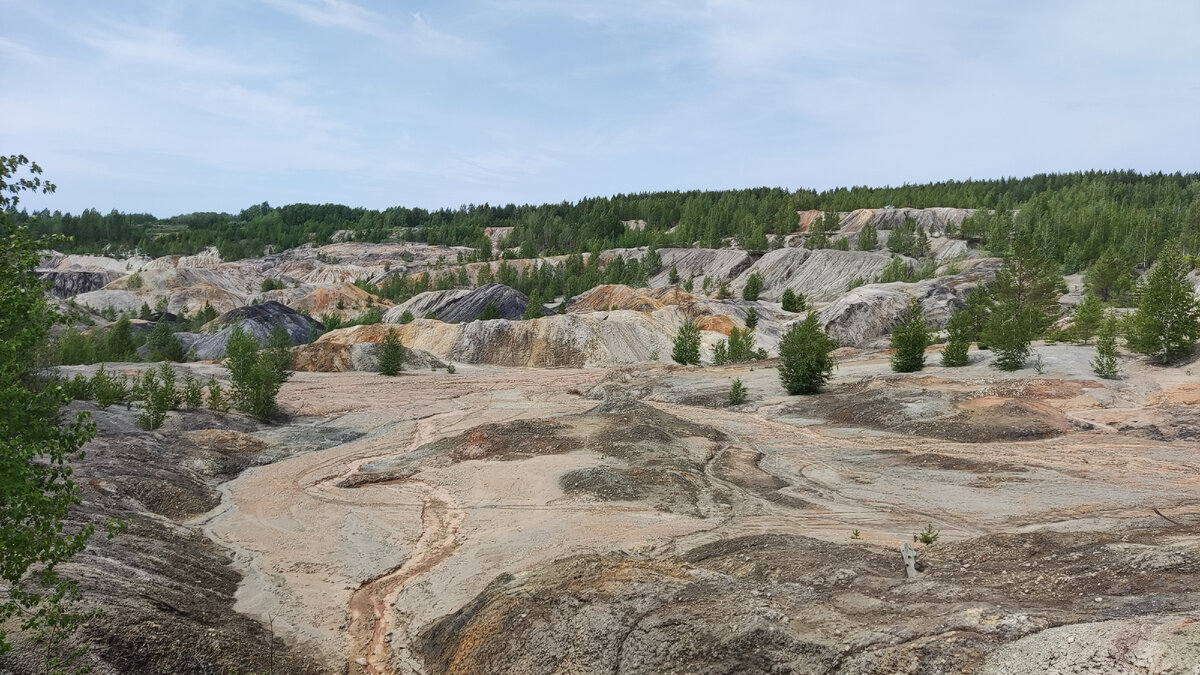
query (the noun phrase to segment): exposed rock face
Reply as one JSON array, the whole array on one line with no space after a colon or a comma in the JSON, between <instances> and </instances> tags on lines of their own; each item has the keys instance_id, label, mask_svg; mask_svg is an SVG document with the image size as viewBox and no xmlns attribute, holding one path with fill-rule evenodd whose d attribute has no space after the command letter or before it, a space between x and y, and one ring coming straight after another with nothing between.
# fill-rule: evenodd
<instances>
[{"instance_id":1,"label":"exposed rock face","mask_svg":"<svg viewBox=\"0 0 1200 675\"><path fill-rule=\"evenodd\" d=\"M650 278L651 287L668 286L671 266L675 267L681 279L685 281L693 275L697 278L697 285L706 276L725 282L731 281L754 263L756 259L756 255L746 251L728 249L680 248L664 248L658 250L663 266L659 273ZM637 253L624 256L640 258L645 253L645 249L625 249Z\"/></svg>"},{"instance_id":2,"label":"exposed rock face","mask_svg":"<svg viewBox=\"0 0 1200 675\"><path fill-rule=\"evenodd\" d=\"M411 312L413 316L422 318L432 312L438 320L448 323L459 323L473 321L481 314L488 304L494 305L499 312L500 317L506 319L520 319L524 313L528 302L528 297L512 288L496 283L492 283L473 289L424 292L389 310L385 315L385 321L396 323L406 310Z\"/></svg>"},{"instance_id":3,"label":"exposed rock face","mask_svg":"<svg viewBox=\"0 0 1200 675\"><path fill-rule=\"evenodd\" d=\"M845 234L859 232L865 225L870 224L879 230L891 230L903 224L907 219L911 219L919 226L923 227L927 233L943 233L949 224L958 225L967 217L975 213L975 209L967 209L940 207L923 208L924 209L910 208L859 209L842 215L839 232Z\"/></svg>"},{"instance_id":4,"label":"exposed rock face","mask_svg":"<svg viewBox=\"0 0 1200 675\"><path fill-rule=\"evenodd\" d=\"M378 362L387 331L398 327L394 325L380 323L331 331L320 338L316 342L298 347L293 350L293 368L298 371L315 372L343 372L352 371L379 372ZM416 369L445 368L445 363L428 352L405 345L405 368Z\"/></svg>"},{"instance_id":5,"label":"exposed rock face","mask_svg":"<svg viewBox=\"0 0 1200 675\"><path fill-rule=\"evenodd\" d=\"M147 270L158 270L200 268L215 268L222 263L218 250L214 247L209 247L199 253L191 256L174 255L158 258L145 265L142 269Z\"/></svg>"},{"instance_id":6,"label":"exposed rock face","mask_svg":"<svg viewBox=\"0 0 1200 675\"><path fill-rule=\"evenodd\" d=\"M244 331L254 336L261 343L265 345L273 327L280 324L285 327L293 344L306 344L313 328L323 329L323 325L277 302L270 301L265 303L240 307L224 314L208 324L205 328L218 329L213 333L192 333L182 332L176 334L187 350L194 350L198 359L207 360L224 358L227 343L235 325L240 325Z\"/></svg>"},{"instance_id":7,"label":"exposed rock face","mask_svg":"<svg viewBox=\"0 0 1200 675\"><path fill-rule=\"evenodd\" d=\"M580 295L568 300L566 311L570 313L580 313L596 311L606 311L613 309L650 312L674 305L691 305L702 299L673 286L668 286L655 289L637 289L621 284L610 284L598 286Z\"/></svg>"},{"instance_id":8,"label":"exposed rock face","mask_svg":"<svg viewBox=\"0 0 1200 675\"><path fill-rule=\"evenodd\" d=\"M36 271L37 276L42 280L50 282L50 292L59 297L65 298L97 290L123 276L123 273L111 271L76 271L72 270L64 271Z\"/></svg>"},{"instance_id":9,"label":"exposed rock face","mask_svg":"<svg viewBox=\"0 0 1200 675\"><path fill-rule=\"evenodd\" d=\"M331 314L347 317L355 316L373 307L378 307L384 310L393 306L393 303L374 295L351 283L340 283L333 285L313 286L309 285L266 292L259 296L265 300L273 300L315 317Z\"/></svg>"},{"instance_id":10,"label":"exposed rock face","mask_svg":"<svg viewBox=\"0 0 1200 675\"><path fill-rule=\"evenodd\" d=\"M870 284L856 288L838 299L820 312L819 316L825 331L842 346L864 347L887 335L902 319L911 298L915 298L921 303L926 321L931 325L939 328L944 326L954 311L965 306L965 298L979 282L993 279L1002 262L998 259L980 259L966 264L967 268L959 274L911 283Z\"/></svg>"},{"instance_id":11,"label":"exposed rock face","mask_svg":"<svg viewBox=\"0 0 1200 675\"><path fill-rule=\"evenodd\" d=\"M757 273L764 279L760 299L779 301L787 287L811 300L820 301L831 300L845 293L850 281L856 278L873 280L891 259L890 254L858 251L842 251L827 249L810 250L802 248L785 248L769 251L740 274L730 285L732 293L739 296L750 274Z\"/></svg>"}]
</instances>

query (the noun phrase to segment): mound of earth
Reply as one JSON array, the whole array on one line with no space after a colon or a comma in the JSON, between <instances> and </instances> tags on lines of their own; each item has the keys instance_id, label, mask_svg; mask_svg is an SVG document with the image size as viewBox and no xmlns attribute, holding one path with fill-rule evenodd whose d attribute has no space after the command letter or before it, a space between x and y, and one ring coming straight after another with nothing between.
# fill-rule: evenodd
<instances>
[{"instance_id":1,"label":"mound of earth","mask_svg":"<svg viewBox=\"0 0 1200 675\"><path fill-rule=\"evenodd\" d=\"M216 331L209 333L198 333L182 332L175 334L187 351L194 351L198 360L210 360L224 358L227 343L235 326L241 326L242 330L256 338L260 343L265 345L273 328L278 325L286 329L292 344L304 344L309 341L314 329L320 330L324 328L321 323L301 314L278 302L270 301L264 303L240 307L222 315L205 326L205 330Z\"/></svg>"},{"instance_id":2,"label":"mound of earth","mask_svg":"<svg viewBox=\"0 0 1200 675\"><path fill-rule=\"evenodd\" d=\"M338 315L344 317L356 316L371 308L376 307L385 310L394 304L353 284L343 282L330 285L316 286L308 285L297 288L288 288L266 292L261 295L262 300L273 300L310 316Z\"/></svg>"},{"instance_id":3,"label":"mound of earth","mask_svg":"<svg viewBox=\"0 0 1200 675\"><path fill-rule=\"evenodd\" d=\"M891 260L891 255L884 253L827 249L784 248L769 251L741 273L730 285L731 292L739 296L750 274L759 274L762 279L761 299L779 302L785 289L790 289L813 301L829 301L845 293L850 281L858 278L866 280L874 279Z\"/></svg>"},{"instance_id":4,"label":"mound of earth","mask_svg":"<svg viewBox=\"0 0 1200 675\"><path fill-rule=\"evenodd\" d=\"M750 252L730 249L680 248L663 248L658 250L663 266L659 272L650 279L650 284L653 288L670 285L670 270L674 267L682 281L694 276L698 283L707 277L723 282L730 282L754 263L757 255ZM646 253L645 249L619 249L612 252L627 258L640 258Z\"/></svg>"},{"instance_id":5,"label":"mound of earth","mask_svg":"<svg viewBox=\"0 0 1200 675\"><path fill-rule=\"evenodd\" d=\"M494 282L477 288L441 291L429 291L419 294L388 311L384 318L387 322L396 323L407 310L413 317L422 318L430 314L439 320L448 323L462 323L476 320L489 304L495 307L503 319L520 319L524 313L529 300L527 296L507 286Z\"/></svg>"},{"instance_id":6,"label":"mound of earth","mask_svg":"<svg viewBox=\"0 0 1200 675\"><path fill-rule=\"evenodd\" d=\"M221 502L216 486L251 465L271 461L273 452L251 434L258 425L237 417L216 418L204 412L172 413L166 427L156 432L142 432L133 421L136 412L115 406L102 411L88 404L75 403L66 412L89 411L96 420L100 435L85 446L86 456L73 463L75 481L81 488L82 505L70 512L68 528L122 518L129 528L111 540L104 537L102 524L84 552L57 567L61 575L78 583L83 594L78 610L103 609L103 619L88 622L62 649L88 648L79 663L97 673L199 673L264 672L314 673L327 672L300 649L274 636L268 627L233 609L240 578L224 551L199 531L184 524L187 519L204 513ZM19 673L45 672L46 646L17 633L15 650L0 658L0 671Z\"/></svg>"},{"instance_id":7,"label":"mound of earth","mask_svg":"<svg viewBox=\"0 0 1200 675\"><path fill-rule=\"evenodd\" d=\"M293 367L295 371L318 372L343 372L352 371L379 372L378 360L388 331L401 328L393 324L378 324L354 326L325 333L315 342L293 349ZM407 346L403 355L405 368L425 370L432 368L445 368L445 363L428 352Z\"/></svg>"},{"instance_id":8,"label":"mound of earth","mask_svg":"<svg viewBox=\"0 0 1200 675\"><path fill-rule=\"evenodd\" d=\"M820 417L834 423L962 442L1020 441L1059 436L1070 432L1074 428L1062 410L1043 400L1031 397L1033 389L1026 387L1019 391L1000 392L987 388L938 387L935 381L927 388L922 378L883 377L861 382L833 387L819 396L806 398L791 405L790 410L799 416Z\"/></svg>"},{"instance_id":9,"label":"mound of earth","mask_svg":"<svg viewBox=\"0 0 1200 675\"><path fill-rule=\"evenodd\" d=\"M418 644L432 672L805 673L1045 672L1064 663L1114 673L1137 663L1183 673L1200 659L1200 626L1189 618L1198 596L1189 578L1200 570L1200 560L1191 541L1199 529L1183 531L1143 530L1116 536L1092 532L994 535L919 550L920 578L907 580L899 554L862 544L837 544L794 535L748 535L699 546L684 554L652 559L617 553L566 558L522 572L501 574L471 602L422 631ZM1076 647L1054 641L1071 633L1084 643Z\"/></svg>"},{"instance_id":10,"label":"mound of earth","mask_svg":"<svg viewBox=\"0 0 1200 675\"><path fill-rule=\"evenodd\" d=\"M842 346L864 347L872 344L890 333L893 327L902 322L910 302L914 298L920 302L926 322L935 328L944 326L954 312L965 307L965 298L980 283L993 279L1001 264L1000 259L980 259L964 264L965 269L957 274L911 283L898 282L883 284L868 284L849 291L820 311L819 318L826 332Z\"/></svg>"},{"instance_id":11,"label":"mound of earth","mask_svg":"<svg viewBox=\"0 0 1200 675\"><path fill-rule=\"evenodd\" d=\"M570 313L578 313L598 311L623 310L650 312L674 305L693 305L701 299L674 286L667 286L655 289L637 289L621 284L609 284L598 286L568 300L566 311Z\"/></svg>"}]
</instances>

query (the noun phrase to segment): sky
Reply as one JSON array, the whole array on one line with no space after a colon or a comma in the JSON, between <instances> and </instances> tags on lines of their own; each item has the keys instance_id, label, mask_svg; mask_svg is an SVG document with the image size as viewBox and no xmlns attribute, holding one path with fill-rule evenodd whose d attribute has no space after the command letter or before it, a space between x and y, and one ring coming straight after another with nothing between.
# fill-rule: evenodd
<instances>
[{"instance_id":1,"label":"sky","mask_svg":"<svg viewBox=\"0 0 1200 675\"><path fill-rule=\"evenodd\" d=\"M1195 0L907 1L810 2L798 0L445 0L438 2L343 0L0 0L0 154L24 154L40 164L58 193L21 201L31 209L149 212L161 217L196 211L236 212L254 203L335 203L372 207L556 202L631 192L773 186L822 189L1096 169L1200 171L1200 3Z\"/></svg>"}]
</instances>

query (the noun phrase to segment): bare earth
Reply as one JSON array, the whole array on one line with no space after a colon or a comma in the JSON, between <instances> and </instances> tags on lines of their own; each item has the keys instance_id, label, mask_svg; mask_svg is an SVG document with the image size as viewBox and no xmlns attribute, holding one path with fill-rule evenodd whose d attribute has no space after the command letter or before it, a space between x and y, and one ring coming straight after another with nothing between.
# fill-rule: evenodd
<instances>
[{"instance_id":1,"label":"bare earth","mask_svg":"<svg viewBox=\"0 0 1200 675\"><path fill-rule=\"evenodd\" d=\"M293 447L330 433L354 440L246 470L223 486L221 506L190 521L231 554L243 576L234 608L272 624L275 632L334 671L374 673L479 672L757 672L1068 672L1077 667L1099 667L1109 672L1200 672L1200 594L1184 580L1200 572L1200 387L1188 367L1158 368L1128 359L1125 379L1112 382L1087 377L1091 348L1040 346L1045 371L1003 375L984 363L895 377L879 353L847 353L826 392L816 397L784 397L772 364L702 369L663 367L619 371L461 367L458 373L413 372L391 379L368 373L297 373L280 395L293 423L253 434L269 446ZM918 548L922 578L906 582L897 547L930 523L941 535L936 545ZM650 629L652 614L686 602L692 591L711 607ZM671 653L668 645L712 629L726 651ZM734 376L746 382L752 400L733 409L723 399ZM1081 573L1064 555L1095 547L1095 567ZM750 634L761 668L734 644ZM729 616L727 628L707 624Z\"/></svg>"}]
</instances>

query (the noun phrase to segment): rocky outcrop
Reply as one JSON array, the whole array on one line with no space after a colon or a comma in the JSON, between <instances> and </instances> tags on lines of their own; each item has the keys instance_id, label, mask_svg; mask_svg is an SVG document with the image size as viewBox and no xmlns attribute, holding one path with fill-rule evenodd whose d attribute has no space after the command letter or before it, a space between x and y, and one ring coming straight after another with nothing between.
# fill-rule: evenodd
<instances>
[{"instance_id":1,"label":"rocky outcrop","mask_svg":"<svg viewBox=\"0 0 1200 675\"><path fill-rule=\"evenodd\" d=\"M749 276L756 273L762 277L763 285L760 298L779 302L785 289L789 288L813 301L829 301L845 293L850 281L857 278L873 280L891 259L890 254L870 252L825 249L784 248L769 251L740 274L730 285L731 291L739 296Z\"/></svg>"},{"instance_id":2,"label":"rocky outcrop","mask_svg":"<svg viewBox=\"0 0 1200 675\"><path fill-rule=\"evenodd\" d=\"M870 284L853 289L822 310L819 316L825 331L842 346L866 347L891 333L892 328L901 322L911 299L915 298L921 303L925 319L932 326L939 328L944 326L953 312L965 306L965 298L979 282L993 279L1001 264L999 259L981 259L963 264L968 268L959 274L911 283Z\"/></svg>"},{"instance_id":3,"label":"rocky outcrop","mask_svg":"<svg viewBox=\"0 0 1200 675\"><path fill-rule=\"evenodd\" d=\"M431 313L439 320L448 323L461 323L475 320L489 304L494 305L502 319L520 319L524 313L528 302L528 297L516 290L498 283L491 283L474 289L467 289L423 292L389 310L383 320L395 324L406 311L417 317L424 317Z\"/></svg>"},{"instance_id":4,"label":"rocky outcrop","mask_svg":"<svg viewBox=\"0 0 1200 675\"><path fill-rule=\"evenodd\" d=\"M287 331L292 344L305 344L309 341L315 327L319 330L324 329L322 324L280 303L271 301L264 303L240 307L224 314L205 326L209 333L180 332L176 334L187 351L194 351L196 359L207 360L223 358L228 341L235 325L240 325L244 331L255 337L260 343L265 345L273 328L281 324Z\"/></svg>"},{"instance_id":5,"label":"rocky outcrop","mask_svg":"<svg viewBox=\"0 0 1200 675\"><path fill-rule=\"evenodd\" d=\"M353 317L369 309L376 307L385 310L393 306L393 303L374 295L351 283L338 283L340 284L315 286L309 285L265 292L258 296L263 300L274 300L305 314L316 317L333 314L345 317Z\"/></svg>"},{"instance_id":6,"label":"rocky outcrop","mask_svg":"<svg viewBox=\"0 0 1200 675\"><path fill-rule=\"evenodd\" d=\"M668 286L671 267L675 267L681 280L685 280L695 275L698 285L706 276L721 282L731 281L754 263L756 259L756 255L746 251L728 249L682 248L665 248L657 250L663 263L661 270L650 279L650 286L655 287ZM638 255L624 256L640 258L645 253L645 249L635 249Z\"/></svg>"},{"instance_id":7,"label":"rocky outcrop","mask_svg":"<svg viewBox=\"0 0 1200 675\"><path fill-rule=\"evenodd\" d=\"M566 311L570 313L580 313L596 311L608 311L613 309L639 311L654 311L673 305L691 305L702 299L673 286L668 286L655 289L637 289L621 284L609 284L596 287L567 301Z\"/></svg>"},{"instance_id":8,"label":"rocky outcrop","mask_svg":"<svg viewBox=\"0 0 1200 675\"><path fill-rule=\"evenodd\" d=\"M75 270L61 271L52 270L48 271L36 271L37 277L50 283L49 291L57 297L65 298L97 290L122 277L123 273L112 271L89 271Z\"/></svg>"},{"instance_id":9,"label":"rocky outcrop","mask_svg":"<svg viewBox=\"0 0 1200 675\"><path fill-rule=\"evenodd\" d=\"M943 233L948 225L959 226L966 217L973 215L976 209L966 209L942 207L922 208L903 208L858 209L841 215L839 232L845 234L856 233L869 224L880 230L891 230L903 224L909 218L929 233Z\"/></svg>"},{"instance_id":10,"label":"rocky outcrop","mask_svg":"<svg viewBox=\"0 0 1200 675\"><path fill-rule=\"evenodd\" d=\"M142 269L148 270L190 269L199 268L215 268L222 263L218 250L214 247L208 247L199 253L191 256L175 255L158 258L145 265Z\"/></svg>"}]
</instances>

